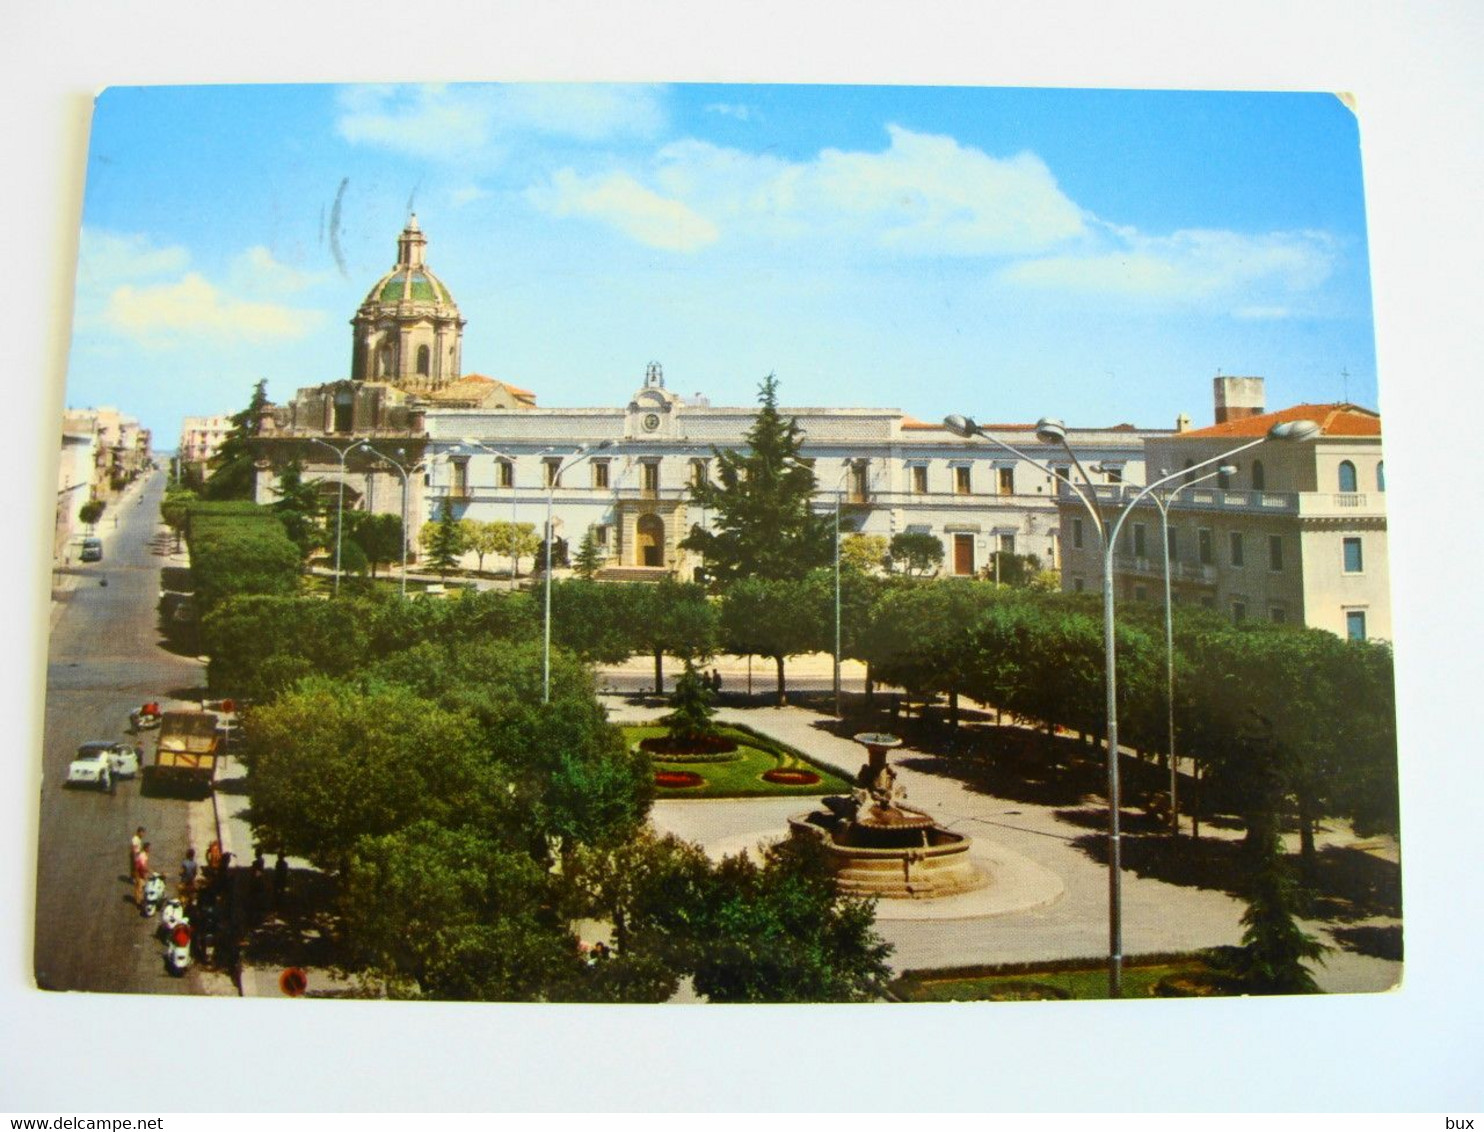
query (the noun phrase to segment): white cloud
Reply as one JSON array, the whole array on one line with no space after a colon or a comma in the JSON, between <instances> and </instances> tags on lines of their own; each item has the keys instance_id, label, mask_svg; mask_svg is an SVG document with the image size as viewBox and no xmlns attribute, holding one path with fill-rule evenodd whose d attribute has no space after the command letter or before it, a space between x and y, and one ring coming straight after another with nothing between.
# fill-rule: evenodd
<instances>
[{"instance_id":1,"label":"white cloud","mask_svg":"<svg viewBox=\"0 0 1484 1132\"><path fill-rule=\"evenodd\" d=\"M489 193L475 185L466 185L449 191L449 199L456 209L478 200L488 197Z\"/></svg>"},{"instance_id":2,"label":"white cloud","mask_svg":"<svg viewBox=\"0 0 1484 1132\"><path fill-rule=\"evenodd\" d=\"M754 113L753 109L746 104L714 103L704 107L707 112L734 118L743 121L749 121Z\"/></svg>"},{"instance_id":3,"label":"white cloud","mask_svg":"<svg viewBox=\"0 0 1484 1132\"><path fill-rule=\"evenodd\" d=\"M395 150L422 158L469 160L490 147L520 135L548 135L589 142L624 136L652 136L666 121L660 88L641 85L512 84L489 86L350 86L340 91L338 131L347 141Z\"/></svg>"},{"instance_id":4,"label":"white cloud","mask_svg":"<svg viewBox=\"0 0 1484 1132\"><path fill-rule=\"evenodd\" d=\"M1030 153L1000 160L950 139L889 126L890 146L876 153L825 150L808 162L792 162L690 139L663 146L645 174L606 174L601 181L623 176L635 189L644 188L681 206L719 233L784 240L808 238L911 255L1002 256L1049 250L1085 235L1084 214L1061 191L1043 162ZM531 197L539 202L563 196L559 187ZM581 176L567 169L568 184Z\"/></svg>"},{"instance_id":5,"label":"white cloud","mask_svg":"<svg viewBox=\"0 0 1484 1132\"><path fill-rule=\"evenodd\" d=\"M123 281L179 272L188 265L190 258L185 248L178 246L157 247L147 235L118 233L104 230L84 228L80 234L78 273L80 284L87 286L105 286Z\"/></svg>"},{"instance_id":6,"label":"white cloud","mask_svg":"<svg viewBox=\"0 0 1484 1132\"><path fill-rule=\"evenodd\" d=\"M1063 194L1045 164L1035 154L1023 153L1007 159L995 158L948 137L918 134L892 125L890 147L882 153L851 153L828 149L820 155L814 177L823 203L874 222L882 244L906 251L939 254L992 255L1021 254L1052 247L1085 234L1083 212Z\"/></svg>"},{"instance_id":7,"label":"white cloud","mask_svg":"<svg viewBox=\"0 0 1484 1132\"><path fill-rule=\"evenodd\" d=\"M484 145L488 138L488 117L477 94L461 97L440 86L388 87L348 87L341 97L343 112L337 123L338 132L348 141L397 150L419 157L452 157Z\"/></svg>"},{"instance_id":8,"label":"white cloud","mask_svg":"<svg viewBox=\"0 0 1484 1132\"><path fill-rule=\"evenodd\" d=\"M254 294L281 294L301 291L322 281L328 277L326 273L305 272L278 261L267 247L257 244L234 259L229 275L234 289Z\"/></svg>"},{"instance_id":9,"label":"white cloud","mask_svg":"<svg viewBox=\"0 0 1484 1132\"><path fill-rule=\"evenodd\" d=\"M164 349L187 339L206 339L222 343L257 342L303 338L323 321L322 312L294 309L276 303L246 301L225 296L201 275L193 272L176 282L136 286L126 284L115 289L108 300L104 316L107 326L145 346Z\"/></svg>"},{"instance_id":10,"label":"white cloud","mask_svg":"<svg viewBox=\"0 0 1484 1132\"><path fill-rule=\"evenodd\" d=\"M1337 252L1333 239L1324 233L1309 231L1281 232L1253 235L1217 230L1183 230L1166 237L1144 236L1126 229L1108 230L1104 248L1084 254L1059 255L1023 261L1006 268L1001 277L1015 283L1043 288L1205 305L1222 305L1244 318L1282 318L1292 313L1284 298L1314 291L1328 279L1333 270Z\"/></svg>"},{"instance_id":11,"label":"white cloud","mask_svg":"<svg viewBox=\"0 0 1484 1132\"><path fill-rule=\"evenodd\" d=\"M558 217L575 215L608 223L639 243L669 251L691 252L714 242L718 235L716 227L682 202L659 195L622 173L583 179L569 169L558 172L548 188L531 190L528 197L540 207Z\"/></svg>"}]
</instances>

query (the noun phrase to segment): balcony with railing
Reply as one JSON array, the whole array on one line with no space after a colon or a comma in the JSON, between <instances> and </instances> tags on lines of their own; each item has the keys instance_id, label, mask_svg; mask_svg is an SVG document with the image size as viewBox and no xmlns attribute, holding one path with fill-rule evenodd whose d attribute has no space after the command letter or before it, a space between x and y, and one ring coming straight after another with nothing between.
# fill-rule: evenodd
<instances>
[{"instance_id":1,"label":"balcony with railing","mask_svg":"<svg viewBox=\"0 0 1484 1132\"><path fill-rule=\"evenodd\" d=\"M1114 558L1114 570L1117 575L1146 577L1163 580L1164 575L1163 559L1132 555L1116 554ZM1212 586L1216 585L1216 570L1214 566L1196 563L1172 561L1170 567L1171 582Z\"/></svg>"}]
</instances>

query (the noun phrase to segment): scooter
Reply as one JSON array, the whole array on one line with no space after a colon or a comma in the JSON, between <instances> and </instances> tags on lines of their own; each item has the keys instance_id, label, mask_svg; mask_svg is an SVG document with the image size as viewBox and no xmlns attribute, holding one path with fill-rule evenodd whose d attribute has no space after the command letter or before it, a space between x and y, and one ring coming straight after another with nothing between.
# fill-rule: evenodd
<instances>
[{"instance_id":1,"label":"scooter","mask_svg":"<svg viewBox=\"0 0 1484 1132\"><path fill-rule=\"evenodd\" d=\"M167 972L174 977L182 977L192 964L192 930L189 920L182 915L176 924L165 932L164 945L164 961Z\"/></svg>"},{"instance_id":2,"label":"scooter","mask_svg":"<svg viewBox=\"0 0 1484 1132\"><path fill-rule=\"evenodd\" d=\"M144 906L142 910L142 915L147 918L153 918L159 908L165 892L165 883L161 873L150 873L145 883L143 891Z\"/></svg>"},{"instance_id":3,"label":"scooter","mask_svg":"<svg viewBox=\"0 0 1484 1132\"><path fill-rule=\"evenodd\" d=\"M189 922L182 900L176 897L172 897L164 902L160 912L161 924L160 932L162 936L169 935L180 923Z\"/></svg>"}]
</instances>

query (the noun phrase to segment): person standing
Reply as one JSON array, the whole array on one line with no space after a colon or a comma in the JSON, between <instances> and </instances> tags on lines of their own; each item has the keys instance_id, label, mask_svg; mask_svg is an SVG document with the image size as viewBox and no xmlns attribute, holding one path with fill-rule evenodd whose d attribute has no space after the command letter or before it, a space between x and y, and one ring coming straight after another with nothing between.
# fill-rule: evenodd
<instances>
[{"instance_id":1,"label":"person standing","mask_svg":"<svg viewBox=\"0 0 1484 1132\"><path fill-rule=\"evenodd\" d=\"M180 869L180 891L182 899L188 904L192 903L196 889L199 869L194 847L188 849Z\"/></svg>"},{"instance_id":2,"label":"person standing","mask_svg":"<svg viewBox=\"0 0 1484 1132\"><path fill-rule=\"evenodd\" d=\"M144 907L144 890L149 871L149 853L150 843L146 841L141 844L139 852L135 856L133 866L133 892L135 903L143 913Z\"/></svg>"},{"instance_id":3,"label":"person standing","mask_svg":"<svg viewBox=\"0 0 1484 1132\"><path fill-rule=\"evenodd\" d=\"M129 852L128 865L126 873L132 879L134 871L135 862L144 844L145 827L139 826L131 839Z\"/></svg>"}]
</instances>

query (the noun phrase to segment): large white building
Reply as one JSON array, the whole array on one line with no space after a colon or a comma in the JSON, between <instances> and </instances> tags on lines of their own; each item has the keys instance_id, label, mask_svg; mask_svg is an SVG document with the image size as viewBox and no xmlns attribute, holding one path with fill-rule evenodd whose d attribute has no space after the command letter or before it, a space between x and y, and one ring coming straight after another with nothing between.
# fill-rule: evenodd
<instances>
[{"instance_id":1,"label":"large white building","mask_svg":"<svg viewBox=\"0 0 1484 1132\"><path fill-rule=\"evenodd\" d=\"M1236 622L1259 619L1318 627L1349 638L1391 638L1384 467L1379 414L1350 404L1297 405L1273 413L1264 410L1260 378L1215 378L1216 423L1209 427L1148 438L1146 462L1153 475L1180 471L1265 436L1274 423L1309 419L1321 427L1318 438L1300 443L1271 441L1238 454L1229 463L1236 471L1182 486L1168 504L1172 600L1220 610ZM1163 601L1162 516L1147 502L1125 521L1114 554L1115 591L1120 601ZM1060 501L1065 544L1062 586L1070 591L1101 586L1103 557L1089 518L1076 498L1064 494ZM1100 503L1111 510L1130 494L1128 489L1097 488Z\"/></svg>"},{"instance_id":2,"label":"large white building","mask_svg":"<svg viewBox=\"0 0 1484 1132\"><path fill-rule=\"evenodd\" d=\"M719 407L669 391L660 364L651 361L632 395L595 408L541 408L530 391L490 377L461 374L463 320L447 287L427 267L425 238L413 217L399 237L397 263L372 288L353 319L352 377L300 391L292 402L264 413L258 499L269 503L282 468L295 459L330 498L362 510L406 514L414 559L418 530L447 504L455 518L528 523L542 531L550 510L553 536L573 547L591 530L614 579L690 578L702 563L679 543L712 520L692 499L690 485L715 473L715 451L743 447L757 407ZM1255 617L1315 626L1354 638L1391 636L1380 419L1353 405L1303 405L1267 413L1261 377L1217 377L1214 423L1205 428L1070 427L1066 437L1102 506L1111 510L1163 471L1179 471L1263 436L1279 420L1313 419L1322 429L1319 439L1296 444L1266 443L1235 458L1235 472L1184 486L1169 499L1173 600L1221 609L1237 621ZM1072 591L1101 585L1102 556L1088 515L1052 474L1073 473L1064 449L1038 445L1031 423L983 425L990 435L1035 459L1021 459L979 435L966 438L892 408L780 407L805 433L802 455L813 462L820 510L840 509L842 530L868 534L927 533L942 541L945 574L980 575L998 551L1036 555ZM1114 557L1115 585L1122 601L1159 601L1163 592L1162 516L1151 502L1125 523Z\"/></svg>"},{"instance_id":3,"label":"large white building","mask_svg":"<svg viewBox=\"0 0 1484 1132\"><path fill-rule=\"evenodd\" d=\"M711 521L690 499L689 485L713 472L715 450L742 447L757 407L712 407L704 397L684 398L667 389L661 365L651 362L631 397L597 408L538 408L534 394L504 382L459 374L463 321L449 291L425 263L426 240L413 218L398 239L398 262L372 289L353 320L352 378L301 391L291 404L274 408L263 422L265 460L257 494L266 503L285 463L294 458L338 500L343 479L347 506L396 513L405 504L414 548L418 526L436 516L445 498L458 518L530 522L542 530L549 504L554 536L574 547L590 528L608 560L608 575L630 578L690 577L701 562L678 545L694 527ZM1056 493L1050 476L979 439L963 440L940 425L919 422L898 409L781 407L806 433L802 455L814 462L820 509L841 508L842 530L889 536L902 531L928 532L943 541L945 572L970 576L984 571L995 550L1034 555L1053 568L1060 560ZM1108 481L1142 479L1144 441L1160 433L1123 426L1072 429L1071 439L1086 460L1099 462ZM988 425L991 432L1017 447L1033 439L1033 425ZM343 477L337 452L346 452Z\"/></svg>"}]
</instances>

